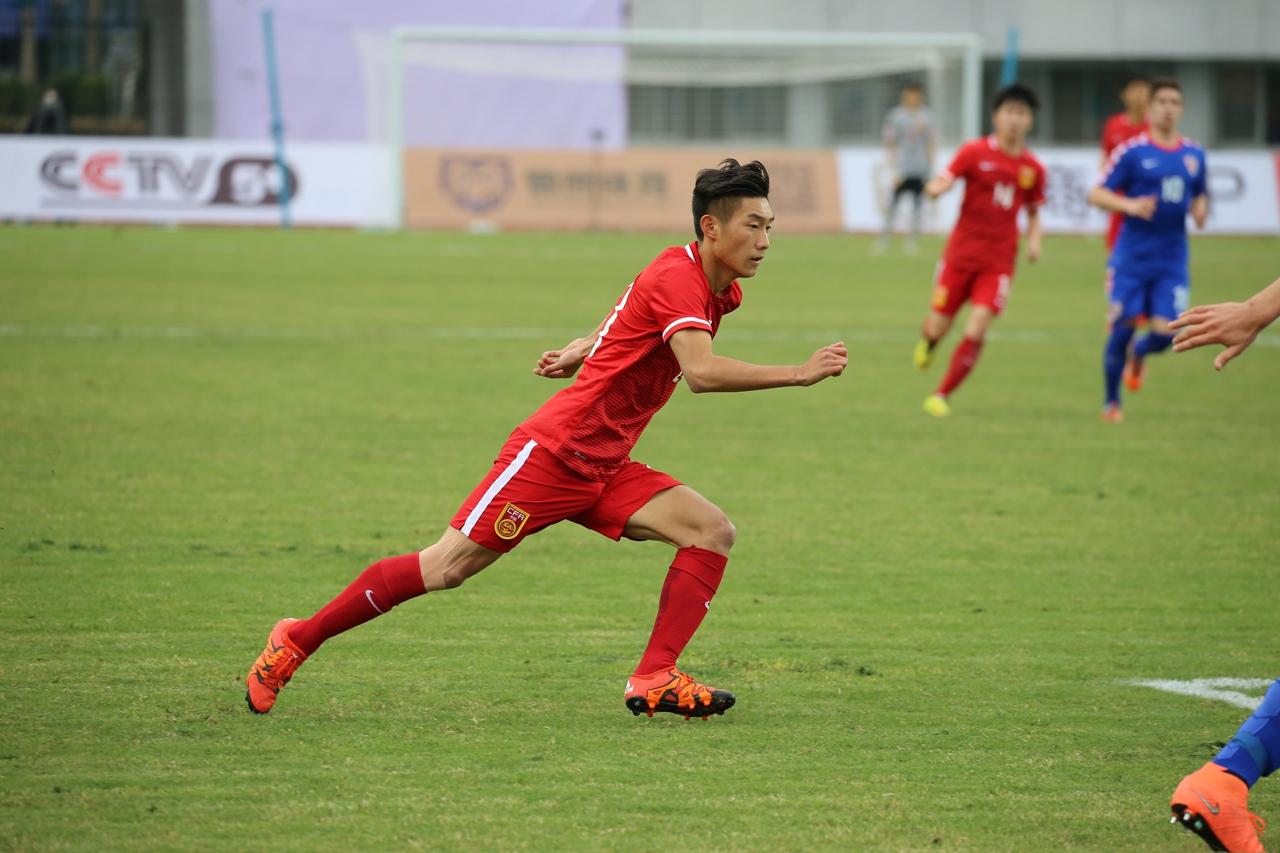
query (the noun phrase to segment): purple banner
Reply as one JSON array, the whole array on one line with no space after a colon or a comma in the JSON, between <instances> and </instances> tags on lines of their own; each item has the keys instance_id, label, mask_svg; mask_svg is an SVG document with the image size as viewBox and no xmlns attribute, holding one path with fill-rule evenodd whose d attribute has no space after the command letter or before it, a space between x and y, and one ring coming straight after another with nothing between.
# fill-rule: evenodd
<instances>
[{"instance_id":1,"label":"purple banner","mask_svg":"<svg viewBox=\"0 0 1280 853\"><path fill-rule=\"evenodd\" d=\"M355 4L345 0L318 0L269 3L265 0L211 0L216 135L221 138L266 139L271 133L260 19L262 7L273 7L286 138L309 141L388 141L390 113L390 33L395 26L563 27L617 30L623 27L623 0L558 0L554 3L529 3L524 0L473 0L465 4L387 0ZM406 46L404 90L405 142L410 145L580 148L621 146L626 137L625 49L617 47L486 45L474 46L416 43Z\"/></svg>"}]
</instances>

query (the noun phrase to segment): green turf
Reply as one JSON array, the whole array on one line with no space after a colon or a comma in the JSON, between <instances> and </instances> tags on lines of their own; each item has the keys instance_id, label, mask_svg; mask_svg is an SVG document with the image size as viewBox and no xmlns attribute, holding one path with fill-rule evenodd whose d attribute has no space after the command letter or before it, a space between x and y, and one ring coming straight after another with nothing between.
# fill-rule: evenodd
<instances>
[{"instance_id":1,"label":"green turf","mask_svg":"<svg viewBox=\"0 0 1280 853\"><path fill-rule=\"evenodd\" d=\"M740 539L712 614L682 660L693 673L738 692L739 706L712 722L634 718L621 706L621 687L646 638L669 553L661 544L616 544L569 524L542 533L460 590L421 599L326 646L292 683L269 718L246 713L242 677L277 617L309 614L371 561L431 543L510 432L555 386L529 374L536 354L592 327L666 239L651 236L399 234L9 227L0 231L0 572L0 849L737 849L1200 850L1166 824L1168 792L1244 718L1238 707L1121 685L1124 679L1276 675L1280 351L1274 333L1219 376L1205 353L1160 357L1122 427L1099 424L1102 250L1097 239L1050 238L1042 264L1021 270L1007 311L948 422L929 419L918 407L938 377L913 371L909 352L929 295L936 240L917 257L871 258L867 239L776 236L772 253L716 345L722 353L763 362L795 362L837 336L852 342L849 372L811 389L697 397L681 389L638 446L635 457L676 474L727 509ZM1243 297L1277 275L1277 240L1194 239L1195 301ZM1255 789L1254 809L1280 823L1280 782Z\"/></svg>"}]
</instances>

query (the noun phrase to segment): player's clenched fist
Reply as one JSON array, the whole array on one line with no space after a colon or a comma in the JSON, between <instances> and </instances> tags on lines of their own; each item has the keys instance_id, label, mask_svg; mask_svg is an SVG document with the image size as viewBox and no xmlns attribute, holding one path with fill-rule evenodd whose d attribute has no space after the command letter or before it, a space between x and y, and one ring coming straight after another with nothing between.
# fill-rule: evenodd
<instances>
[{"instance_id":1,"label":"player's clenched fist","mask_svg":"<svg viewBox=\"0 0 1280 853\"><path fill-rule=\"evenodd\" d=\"M1158 198L1154 196L1141 196L1127 200L1124 206L1124 212L1133 217L1149 221L1154 218L1158 204Z\"/></svg>"},{"instance_id":2,"label":"player's clenched fist","mask_svg":"<svg viewBox=\"0 0 1280 853\"><path fill-rule=\"evenodd\" d=\"M844 342L838 342L819 349L800 367L801 384L806 386L814 384L826 378L841 375L848 364L848 351Z\"/></svg>"}]
</instances>

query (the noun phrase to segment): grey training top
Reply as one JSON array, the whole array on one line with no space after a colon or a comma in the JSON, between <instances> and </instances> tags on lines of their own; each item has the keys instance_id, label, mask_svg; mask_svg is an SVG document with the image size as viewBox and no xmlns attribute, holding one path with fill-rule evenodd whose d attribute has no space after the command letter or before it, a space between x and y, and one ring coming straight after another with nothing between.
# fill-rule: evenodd
<instances>
[{"instance_id":1,"label":"grey training top","mask_svg":"<svg viewBox=\"0 0 1280 853\"><path fill-rule=\"evenodd\" d=\"M897 153L897 171L904 178L928 178L931 170L929 147L934 137L934 126L932 114L925 106L913 111L898 105L887 114L883 128L884 143L896 145Z\"/></svg>"}]
</instances>

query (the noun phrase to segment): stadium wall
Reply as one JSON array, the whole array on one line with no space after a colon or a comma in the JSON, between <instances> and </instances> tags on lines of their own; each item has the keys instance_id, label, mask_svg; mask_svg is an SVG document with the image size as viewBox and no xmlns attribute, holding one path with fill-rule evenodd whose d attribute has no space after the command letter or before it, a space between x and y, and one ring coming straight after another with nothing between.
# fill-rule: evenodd
<instances>
[{"instance_id":1,"label":"stadium wall","mask_svg":"<svg viewBox=\"0 0 1280 853\"><path fill-rule=\"evenodd\" d=\"M614 151L411 148L404 153L406 220L414 228L486 230L624 230L666 232L685 230L689 219L689 192L695 172L727 156L765 161L774 177L772 199L783 229L798 234L878 231L890 181L879 147L810 150L637 148ZM0 219L24 221L73 221L271 225L277 223L279 178L269 143L251 141L67 137L0 137ZM295 189L290 213L297 225L383 228L395 222L389 179L393 155L389 147L369 144L299 143L288 147L287 160ZM1280 152L1259 149L1210 152L1209 186L1213 201L1208 233L1280 235ZM1097 173L1098 153L1092 148L1036 149L1049 174L1043 221L1049 233L1101 233L1106 217L1084 201ZM944 233L954 221L961 194L953 192L928 209L927 228ZM938 163L945 163L952 152L940 151Z\"/></svg>"}]
</instances>

